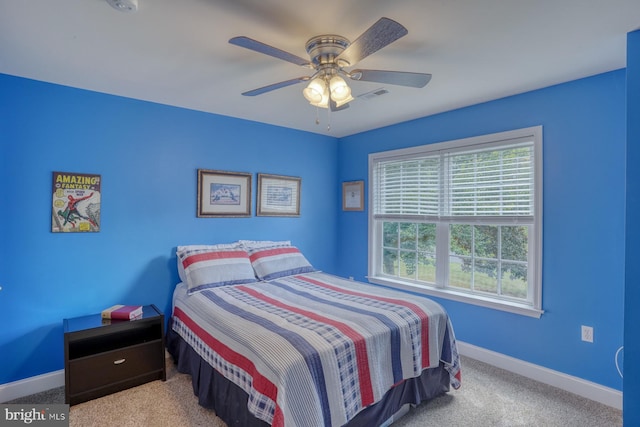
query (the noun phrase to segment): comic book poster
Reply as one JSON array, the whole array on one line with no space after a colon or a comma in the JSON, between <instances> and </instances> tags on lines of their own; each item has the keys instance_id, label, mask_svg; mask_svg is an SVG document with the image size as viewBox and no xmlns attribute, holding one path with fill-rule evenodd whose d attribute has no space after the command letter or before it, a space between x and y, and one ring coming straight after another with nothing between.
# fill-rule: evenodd
<instances>
[{"instance_id":1,"label":"comic book poster","mask_svg":"<svg viewBox=\"0 0 640 427\"><path fill-rule=\"evenodd\" d=\"M53 172L52 193L52 232L98 232L100 228L101 182L101 175L61 172Z\"/></svg>"}]
</instances>

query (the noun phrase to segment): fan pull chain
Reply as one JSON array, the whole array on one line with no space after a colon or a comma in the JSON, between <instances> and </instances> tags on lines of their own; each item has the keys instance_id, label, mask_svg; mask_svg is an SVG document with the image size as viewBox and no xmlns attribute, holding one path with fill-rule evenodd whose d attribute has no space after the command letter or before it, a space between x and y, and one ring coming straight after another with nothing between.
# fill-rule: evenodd
<instances>
[{"instance_id":1,"label":"fan pull chain","mask_svg":"<svg viewBox=\"0 0 640 427\"><path fill-rule=\"evenodd\" d=\"M328 120L327 127L327 131L330 132L331 128L331 109L329 108L327 108L327 122ZM320 124L319 113L319 107L316 107L316 115L315 124L318 125Z\"/></svg>"},{"instance_id":2,"label":"fan pull chain","mask_svg":"<svg viewBox=\"0 0 640 427\"><path fill-rule=\"evenodd\" d=\"M330 132L331 128L331 104L332 100L330 90L330 75L325 74L326 89L329 93L328 92L327 113L327 132Z\"/></svg>"}]
</instances>

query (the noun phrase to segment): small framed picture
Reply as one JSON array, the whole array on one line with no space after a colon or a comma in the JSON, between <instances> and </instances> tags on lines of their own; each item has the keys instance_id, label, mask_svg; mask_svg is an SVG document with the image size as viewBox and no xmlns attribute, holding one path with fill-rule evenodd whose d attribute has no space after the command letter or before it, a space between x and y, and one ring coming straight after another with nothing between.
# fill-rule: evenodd
<instances>
[{"instance_id":1,"label":"small framed picture","mask_svg":"<svg viewBox=\"0 0 640 427\"><path fill-rule=\"evenodd\" d=\"M198 169L197 208L197 217L251 217L251 187L252 175L249 173L231 172L212 170Z\"/></svg>"},{"instance_id":2,"label":"small framed picture","mask_svg":"<svg viewBox=\"0 0 640 427\"><path fill-rule=\"evenodd\" d=\"M352 181L350 182L343 182L342 187L343 198L342 201L342 209L345 211L364 211L364 181Z\"/></svg>"},{"instance_id":3,"label":"small framed picture","mask_svg":"<svg viewBox=\"0 0 640 427\"><path fill-rule=\"evenodd\" d=\"M100 232L101 195L101 175L93 174L65 172L53 172L52 193L52 226L51 231L55 233L66 232Z\"/></svg>"},{"instance_id":4,"label":"small framed picture","mask_svg":"<svg viewBox=\"0 0 640 427\"><path fill-rule=\"evenodd\" d=\"M263 174L258 173L258 180L257 205L256 216L300 216L300 200L301 178L277 175Z\"/></svg>"}]
</instances>

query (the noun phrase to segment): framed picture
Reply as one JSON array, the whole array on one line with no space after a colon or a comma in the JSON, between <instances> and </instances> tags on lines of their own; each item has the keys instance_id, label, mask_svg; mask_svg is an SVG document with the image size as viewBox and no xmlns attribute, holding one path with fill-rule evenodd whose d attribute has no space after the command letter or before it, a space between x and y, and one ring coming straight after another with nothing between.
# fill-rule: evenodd
<instances>
[{"instance_id":1,"label":"framed picture","mask_svg":"<svg viewBox=\"0 0 640 427\"><path fill-rule=\"evenodd\" d=\"M265 174L258 174L257 210L256 216L300 216L300 196L301 178L285 176Z\"/></svg>"},{"instance_id":2,"label":"framed picture","mask_svg":"<svg viewBox=\"0 0 640 427\"><path fill-rule=\"evenodd\" d=\"M352 181L350 182L343 182L342 187L342 209L345 211L364 211L364 181Z\"/></svg>"},{"instance_id":3,"label":"framed picture","mask_svg":"<svg viewBox=\"0 0 640 427\"><path fill-rule=\"evenodd\" d=\"M251 217L251 187L252 175L249 173L229 172L213 170L198 169L197 208L197 217Z\"/></svg>"},{"instance_id":4,"label":"framed picture","mask_svg":"<svg viewBox=\"0 0 640 427\"><path fill-rule=\"evenodd\" d=\"M100 232L101 193L101 176L94 174L63 172L53 172L52 187L52 226L51 231L55 233L74 232Z\"/></svg>"}]
</instances>

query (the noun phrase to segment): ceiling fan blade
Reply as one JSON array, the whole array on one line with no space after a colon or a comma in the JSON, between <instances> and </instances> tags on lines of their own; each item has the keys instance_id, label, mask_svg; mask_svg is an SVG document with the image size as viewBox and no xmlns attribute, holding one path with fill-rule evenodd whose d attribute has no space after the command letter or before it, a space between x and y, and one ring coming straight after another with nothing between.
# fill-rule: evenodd
<instances>
[{"instance_id":1,"label":"ceiling fan blade","mask_svg":"<svg viewBox=\"0 0 640 427\"><path fill-rule=\"evenodd\" d=\"M249 91L242 93L242 95L247 96L255 96L281 88L285 87L305 81L309 80L308 75L303 77L296 78L272 84L259 88Z\"/></svg>"},{"instance_id":2,"label":"ceiling fan blade","mask_svg":"<svg viewBox=\"0 0 640 427\"><path fill-rule=\"evenodd\" d=\"M349 64L343 66L352 66L366 57L397 40L407 34L408 30L396 21L383 17L375 23L346 48L336 59L339 63L344 60Z\"/></svg>"},{"instance_id":3,"label":"ceiling fan blade","mask_svg":"<svg viewBox=\"0 0 640 427\"><path fill-rule=\"evenodd\" d=\"M422 88L430 81L432 76L431 74L395 71L371 70L360 70L354 70L349 73L349 77L354 80L361 81L366 81L411 87Z\"/></svg>"},{"instance_id":4,"label":"ceiling fan blade","mask_svg":"<svg viewBox=\"0 0 640 427\"><path fill-rule=\"evenodd\" d=\"M287 61L300 66L311 67L309 60L302 58L290 53L255 40L244 36L230 38L229 43L277 58Z\"/></svg>"}]
</instances>

